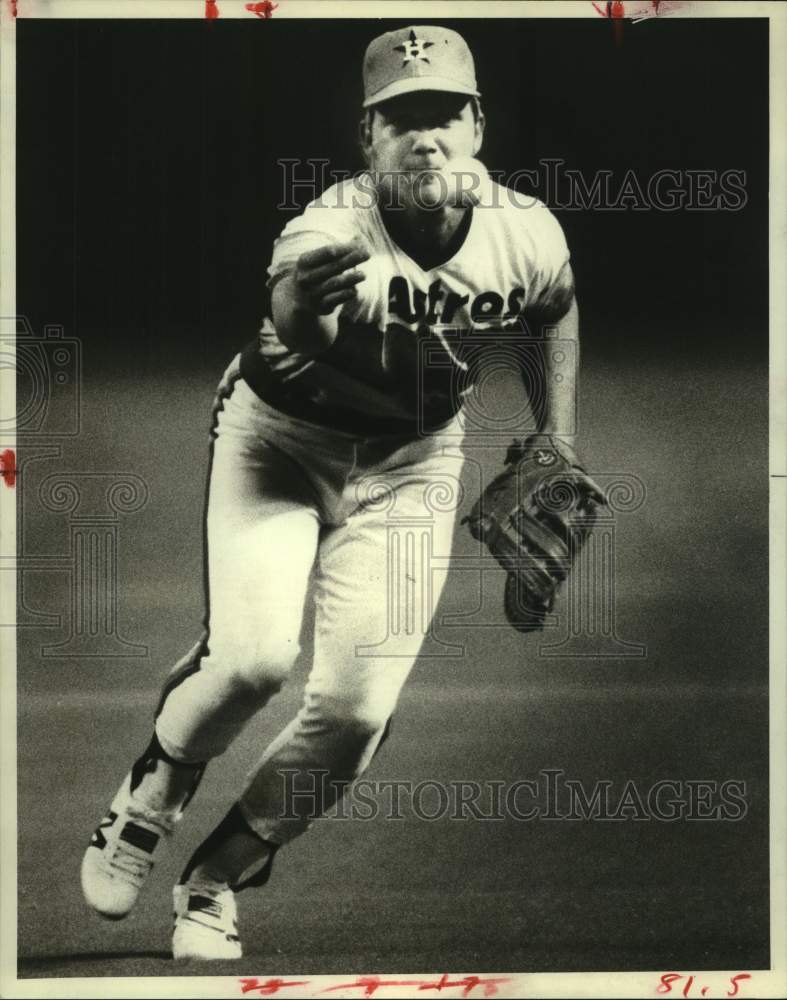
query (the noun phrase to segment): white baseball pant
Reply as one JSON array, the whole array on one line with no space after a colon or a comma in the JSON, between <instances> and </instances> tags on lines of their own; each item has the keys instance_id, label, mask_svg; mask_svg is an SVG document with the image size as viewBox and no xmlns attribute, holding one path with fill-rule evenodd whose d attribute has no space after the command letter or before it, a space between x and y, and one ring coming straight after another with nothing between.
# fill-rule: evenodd
<instances>
[{"instance_id":1,"label":"white baseball pant","mask_svg":"<svg viewBox=\"0 0 787 1000\"><path fill-rule=\"evenodd\" d=\"M208 606L205 638L174 669L163 692L155 729L163 749L177 761L204 761L222 754L248 721L280 689L298 655L302 618L312 572L315 615L313 663L300 712L270 745L250 775L239 805L247 822L262 838L281 845L304 830L366 768L381 740L404 683L416 659L447 574L429 564L432 556L445 562L450 553L460 490L462 416L458 416L448 427L420 438L363 437L321 428L281 413L261 400L240 377L237 357L224 374L217 398L206 520Z\"/></svg>"}]
</instances>

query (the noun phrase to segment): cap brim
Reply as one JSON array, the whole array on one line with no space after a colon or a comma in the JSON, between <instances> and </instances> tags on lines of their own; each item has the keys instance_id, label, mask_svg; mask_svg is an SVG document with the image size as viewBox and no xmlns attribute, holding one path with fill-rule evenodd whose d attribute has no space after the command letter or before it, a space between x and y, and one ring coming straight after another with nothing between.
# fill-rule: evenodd
<instances>
[{"instance_id":1,"label":"cap brim","mask_svg":"<svg viewBox=\"0 0 787 1000\"><path fill-rule=\"evenodd\" d=\"M401 95L419 91L437 91L467 95L469 97L480 97L480 92L448 78L436 76L418 76L395 81L365 100L362 107L367 108L381 103Z\"/></svg>"}]
</instances>

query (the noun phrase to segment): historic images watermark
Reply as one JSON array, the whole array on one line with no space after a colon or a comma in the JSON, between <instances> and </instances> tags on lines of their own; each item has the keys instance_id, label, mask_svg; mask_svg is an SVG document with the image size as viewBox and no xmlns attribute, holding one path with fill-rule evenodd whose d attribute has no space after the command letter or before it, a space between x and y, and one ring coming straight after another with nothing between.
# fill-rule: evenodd
<instances>
[{"instance_id":1,"label":"historic images watermark","mask_svg":"<svg viewBox=\"0 0 787 1000\"><path fill-rule=\"evenodd\" d=\"M543 768L534 776L511 782L495 780L362 780L338 786L329 783L327 770L279 770L284 789L285 810L280 818L315 820L323 814L323 802L337 802L326 817L333 820L373 821L378 819L436 821L516 821L677 822L738 822L746 818L750 803L745 779L687 779L665 778L650 783L599 778L591 780L570 777L560 768Z\"/></svg>"},{"instance_id":2,"label":"historic images watermark","mask_svg":"<svg viewBox=\"0 0 787 1000\"><path fill-rule=\"evenodd\" d=\"M747 174L744 169L730 168L681 169L665 168L645 174L630 168L623 173L604 168L590 172L571 167L561 158L538 159L536 166L508 172L491 170L487 175L495 184L487 184L475 171L460 169L451 193L472 196L478 208L499 208L505 205L526 209L542 202L549 208L567 211L660 211L738 212L748 203ZM278 210L300 212L335 184L329 205L338 208L372 208L379 204L389 210L404 207L402 193L405 189L419 208L435 210L442 200L423 195L424 187L437 183L444 187L442 202L449 196L448 182L441 171L376 172L366 169L355 172L330 168L330 160L321 158L282 158L278 161L280 182Z\"/></svg>"},{"instance_id":3,"label":"historic images watermark","mask_svg":"<svg viewBox=\"0 0 787 1000\"><path fill-rule=\"evenodd\" d=\"M62 325L48 325L39 333L24 316L0 317L0 366L8 372L16 384L16 413L0 422L0 446L3 456L12 456L16 494L16 546L0 545L0 572L14 573L17 580L17 603L15 621L0 621L1 626L45 631L51 638L40 647L41 657L86 658L146 657L148 646L128 641L123 635L120 605L121 526L126 517L142 510L149 501L149 486L137 473L114 470L72 470L64 457L65 449L81 436L83 425L83 353L80 338L67 336ZM30 594L45 576L57 582L51 592L68 591L65 615L42 605ZM65 546L57 549L39 545L36 528L43 519L57 518L66 537Z\"/></svg>"}]
</instances>

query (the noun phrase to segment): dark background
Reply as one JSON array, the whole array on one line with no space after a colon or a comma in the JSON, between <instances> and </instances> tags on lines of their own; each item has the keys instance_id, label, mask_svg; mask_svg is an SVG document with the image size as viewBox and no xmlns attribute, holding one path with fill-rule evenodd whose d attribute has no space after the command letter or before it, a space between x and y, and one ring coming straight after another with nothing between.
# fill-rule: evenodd
<instances>
[{"instance_id":1,"label":"dark background","mask_svg":"<svg viewBox=\"0 0 787 1000\"><path fill-rule=\"evenodd\" d=\"M63 323L90 343L94 361L123 369L124 338L133 338L135 359L154 372L173 361L218 364L253 333L264 305L263 284L272 241L291 215L276 210L283 186L277 158L324 158L337 170L361 168L355 142L361 97L360 66L365 46L381 25L373 21L274 21L266 22L24 21L19 28L18 223L19 301L37 329L44 322ZM535 168L539 159L558 158L590 180L597 170L612 170L618 186L629 168L645 183L659 169L745 170L749 205L740 212L681 211L559 212L574 259L581 308L593 332L591 350L613 354L621 346L661 359L669 352L712 351L724 340L762 362L766 352L768 58L766 20L666 20L624 25L623 43L616 46L611 22L590 20L458 21L474 53L488 128L482 156L490 170Z\"/></svg>"},{"instance_id":2,"label":"dark background","mask_svg":"<svg viewBox=\"0 0 787 1000\"><path fill-rule=\"evenodd\" d=\"M744 780L750 809L739 823L405 823L325 823L288 849L268 890L241 897L248 965L220 971L287 973L461 970L755 969L768 966L767 669L768 41L766 20L660 20L618 26L599 20L443 21L463 32L474 53L488 128L482 159L492 169L517 170L552 156L587 176L611 169L618 184L631 167L643 181L661 168L745 170L748 202L741 212L557 211L572 251L582 318L580 444L593 472L636 474L648 490L645 506L617 524L616 616L619 637L647 645L645 659L545 658L538 638L497 630L442 629L447 638L466 643L465 657L420 661L403 695L392 739L369 774L376 779L517 780L554 766L588 781ZM19 629L20 971L33 975L168 975L169 891L186 855L228 807L252 759L296 709L308 657L287 689L209 772L170 857L162 859L143 906L121 925L107 926L85 911L77 885L80 853L132 759L146 740L163 672L195 641L201 615L201 512L212 392L226 363L254 333L265 305L264 282L272 241L282 228L280 158L327 158L335 169L359 169L355 140L362 54L371 37L402 22L278 21L18 21L17 222L18 307L38 333L51 322L82 343L81 434L62 443L61 458L33 463L18 483L28 551L62 555L69 540L66 520L39 508L37 486L50 471L133 471L149 485L150 502L120 523L118 627L126 640L147 646L146 657L91 660L41 654L68 634L69 583L61 572L29 572L23 581L26 606L61 615L60 627ZM438 616L475 599L466 573L450 573ZM491 448L481 464L489 474L501 459ZM456 553L472 551L463 530L457 534Z\"/></svg>"}]
</instances>

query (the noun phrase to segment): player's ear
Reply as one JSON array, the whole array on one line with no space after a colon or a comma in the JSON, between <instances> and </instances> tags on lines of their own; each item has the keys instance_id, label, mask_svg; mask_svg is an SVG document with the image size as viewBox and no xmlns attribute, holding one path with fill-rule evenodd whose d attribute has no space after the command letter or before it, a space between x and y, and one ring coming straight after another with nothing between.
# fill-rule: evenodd
<instances>
[{"instance_id":1,"label":"player's ear","mask_svg":"<svg viewBox=\"0 0 787 1000\"><path fill-rule=\"evenodd\" d=\"M366 109L363 113L359 122L358 139L359 145L362 155L367 167L371 166L372 125L373 110Z\"/></svg>"},{"instance_id":2,"label":"player's ear","mask_svg":"<svg viewBox=\"0 0 787 1000\"><path fill-rule=\"evenodd\" d=\"M474 108L475 114L475 132L473 148L473 156L477 155L481 148L483 141L485 126L485 117L478 101L475 98L475 104Z\"/></svg>"}]
</instances>

